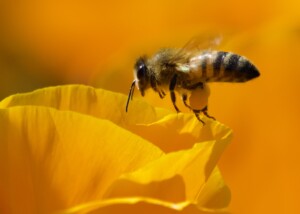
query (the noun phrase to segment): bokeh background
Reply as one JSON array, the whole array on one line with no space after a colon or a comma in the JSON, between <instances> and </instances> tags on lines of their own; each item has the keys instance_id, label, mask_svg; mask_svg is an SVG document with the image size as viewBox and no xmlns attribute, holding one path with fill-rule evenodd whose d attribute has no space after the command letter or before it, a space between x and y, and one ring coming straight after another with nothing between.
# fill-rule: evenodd
<instances>
[{"instance_id":1,"label":"bokeh background","mask_svg":"<svg viewBox=\"0 0 300 214\"><path fill-rule=\"evenodd\" d=\"M210 114L234 130L234 139L224 154L219 164L224 177L232 192L232 201L230 207L231 213L299 213L300 173L300 144L299 140L300 100L300 2L296 0L247 0L243 1L233 0L221 1L216 0L158 1L140 1L136 0L122 1L70 0L61 1L55 0L45 0L41 1L27 0L0 1L0 99L11 94L30 91L45 86L75 83L87 84L127 94L132 78L132 69L135 59L142 54L150 55L161 47L181 47L192 37L205 34L221 34L224 38L222 49L247 56L261 71L261 77L246 84L211 84ZM169 99L161 100L151 94L143 99L155 105L173 109ZM135 99L139 96L136 92Z\"/></svg>"}]
</instances>

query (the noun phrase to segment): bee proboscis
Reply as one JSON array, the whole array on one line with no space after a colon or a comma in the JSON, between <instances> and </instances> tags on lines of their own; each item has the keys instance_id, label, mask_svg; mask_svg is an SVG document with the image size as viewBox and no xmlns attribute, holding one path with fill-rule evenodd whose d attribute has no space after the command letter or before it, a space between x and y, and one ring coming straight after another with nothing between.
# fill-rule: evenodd
<instances>
[{"instance_id":1,"label":"bee proboscis","mask_svg":"<svg viewBox=\"0 0 300 214\"><path fill-rule=\"evenodd\" d=\"M201 109L193 109L187 102L187 98L194 90L203 89L205 85L210 82L245 82L257 77L260 75L258 69L245 57L234 53L222 51L212 50L208 47L203 50L199 50L199 45L197 42L193 41L187 44L183 49L162 49L155 54L150 59L145 56L139 58L136 62L134 68L134 80L131 85L126 106L126 113L128 109L129 102L133 96L135 85L138 89L143 97L146 90L151 88L162 98L166 96L166 91L170 92L171 100L176 111L180 111L176 104L176 98L175 91L180 94L183 102L185 106L193 111L198 120L204 124L203 120L200 119L199 115L201 112L208 117L213 118L207 114L208 109L207 105Z\"/></svg>"}]
</instances>

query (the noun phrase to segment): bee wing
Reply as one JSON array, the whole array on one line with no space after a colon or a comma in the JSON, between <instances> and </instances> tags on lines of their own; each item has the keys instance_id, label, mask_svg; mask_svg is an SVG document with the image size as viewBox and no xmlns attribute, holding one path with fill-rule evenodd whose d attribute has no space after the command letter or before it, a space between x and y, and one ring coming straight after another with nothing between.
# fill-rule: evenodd
<instances>
[{"instance_id":1,"label":"bee wing","mask_svg":"<svg viewBox=\"0 0 300 214\"><path fill-rule=\"evenodd\" d=\"M223 39L221 35L216 35L205 34L194 37L190 40L180 49L178 51L174 56L174 61L176 62L181 61L185 61L186 59L191 57L204 51L215 49L221 44L222 39Z\"/></svg>"},{"instance_id":2,"label":"bee wing","mask_svg":"<svg viewBox=\"0 0 300 214\"><path fill-rule=\"evenodd\" d=\"M198 51L210 49L215 48L220 45L220 44L222 40L222 36L220 35L210 35L204 34L206 35L202 35L194 37L188 42L187 42L181 50L186 52L198 50Z\"/></svg>"}]
</instances>

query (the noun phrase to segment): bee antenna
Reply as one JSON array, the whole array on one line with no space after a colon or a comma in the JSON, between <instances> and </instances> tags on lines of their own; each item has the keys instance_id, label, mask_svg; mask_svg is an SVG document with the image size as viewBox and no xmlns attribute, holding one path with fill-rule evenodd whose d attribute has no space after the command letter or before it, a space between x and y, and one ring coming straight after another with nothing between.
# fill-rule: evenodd
<instances>
[{"instance_id":1,"label":"bee antenna","mask_svg":"<svg viewBox=\"0 0 300 214\"><path fill-rule=\"evenodd\" d=\"M126 112L128 112L128 107L130 100L132 100L134 92L135 84L136 81L134 80L131 85L130 90L129 92L127 101L126 106Z\"/></svg>"}]
</instances>

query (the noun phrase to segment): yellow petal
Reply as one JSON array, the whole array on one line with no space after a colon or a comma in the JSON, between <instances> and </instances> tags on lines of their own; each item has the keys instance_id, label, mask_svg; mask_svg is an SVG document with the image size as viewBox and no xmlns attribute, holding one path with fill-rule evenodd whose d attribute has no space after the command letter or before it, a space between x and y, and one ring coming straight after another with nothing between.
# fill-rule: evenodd
<instances>
[{"instance_id":1,"label":"yellow petal","mask_svg":"<svg viewBox=\"0 0 300 214\"><path fill-rule=\"evenodd\" d=\"M19 94L13 95L3 100L0 104L0 108L3 108L15 106L34 105L52 107L61 110L68 110L82 113L109 120L121 126L125 126L125 124L130 123L134 124L139 123L149 123L155 121L170 112L162 109L155 109L146 103L134 98L130 104L128 113L125 112L125 108L127 99L123 94L115 93L101 89L96 89L92 87L81 85L68 85L66 86L58 86L41 89L28 93ZM135 112L140 112L139 114Z\"/></svg>"},{"instance_id":2,"label":"yellow petal","mask_svg":"<svg viewBox=\"0 0 300 214\"><path fill-rule=\"evenodd\" d=\"M88 86L80 85L69 85L67 86L60 86L41 89L28 93L13 95L0 102L0 108L24 105L38 105L52 107L61 110L68 110L90 115L100 118L107 119L141 136L159 147L166 152L174 151L191 148L199 139L202 141L219 139L231 130L229 128L211 119L203 118L206 123L205 127L197 120L193 114L185 114L181 113L177 114L160 108L154 108L145 102L139 99L133 99L129 107L129 112L125 113L125 108L128 97L121 94L115 93L101 89L96 89Z\"/></svg>"},{"instance_id":3,"label":"yellow petal","mask_svg":"<svg viewBox=\"0 0 300 214\"><path fill-rule=\"evenodd\" d=\"M131 104L129 113L125 113L126 96L99 89L78 85L67 86L53 87L39 90L29 93L11 96L0 103L0 107L10 110L12 106L27 105L32 107L22 107L26 109L44 109L31 106L48 106L47 111L56 112L53 108L66 111L59 111L63 119L54 126L45 126L43 132L49 132L53 129L65 136L70 135L70 138L65 137L68 146L73 145L73 141L79 140L74 137L80 134L82 139L74 148L73 152L78 151L82 152L86 146L85 138L95 141L87 145L99 144L98 140L102 142L112 142L103 156L99 150L87 146L88 153L94 157L92 163L96 162L103 165L97 169L98 164L91 166L82 166L86 157L73 155L67 160L81 166L78 171L74 170L76 174L85 175L85 179L80 177L75 189L66 184L67 192L73 193L71 198L65 193L64 207L79 202L86 202L94 198L131 197L138 196L155 198L159 200L172 202L189 201L196 203L201 207L218 208L223 207L228 204L228 197L224 198L224 203L213 203L219 195L225 196L223 186L219 185L210 192L204 187L209 186L211 174L221 154L228 143L231 136L231 130L218 122L204 117L205 127L191 114L171 114L167 111L158 108L154 108L136 98ZM92 189L91 184L95 185L99 182L88 182L90 177L94 178L94 173L101 177L104 170L108 175L99 189ZM74 115L90 120L99 121L89 124L71 119L66 115ZM67 170L67 176L64 172L58 173L57 181L61 181L58 186L62 186L66 180L60 178L65 177L70 177ZM41 138L32 128L26 132L36 140ZM32 116L43 121L44 114ZM110 158L114 160L119 166L111 166ZM135 151L133 146L136 142L141 142ZM65 149L59 148L55 150L64 154ZM113 172L106 172L103 164L109 168ZM71 124L71 132L67 127L64 122ZM91 118L83 113L102 119ZM57 138L50 138L48 144ZM77 111L83 114L78 114L69 111ZM107 132L107 128L111 128L112 132ZM143 137L138 138L132 132ZM118 155L124 151L127 155ZM122 141L129 141L129 146ZM159 150L156 146L163 150L166 154ZM79 123L76 129L72 127ZM37 140L32 145L38 145ZM72 135L75 129L76 135ZM100 154L101 158L95 158ZM102 180L96 176L98 181ZM123 158L126 159L123 165ZM132 161L136 162L131 166ZM102 125L98 125L100 120ZM150 141L152 145L146 142ZM132 156L137 159L133 160Z\"/></svg>"},{"instance_id":4,"label":"yellow petal","mask_svg":"<svg viewBox=\"0 0 300 214\"><path fill-rule=\"evenodd\" d=\"M86 204L80 205L76 207L60 212L58 214L79 214L77 213L86 214L100 214L114 213L131 214L135 213L152 214L174 214L178 213L187 214L212 214L210 213L226 214L227 212L221 210L217 211L205 209L200 209L195 205L187 202L179 203L171 203L150 198L138 198L134 197L132 198L118 198L106 200L99 202L93 202Z\"/></svg>"},{"instance_id":5,"label":"yellow petal","mask_svg":"<svg viewBox=\"0 0 300 214\"><path fill-rule=\"evenodd\" d=\"M139 195L156 198L163 200L175 202L186 200L198 203L204 206L206 203L197 201L202 197L202 190L212 173L220 156L227 145L231 137L231 132L228 128L227 132L223 131L223 135L217 136L221 139L196 143L191 149L168 153L160 158L153 161L144 167L134 172L122 176L122 178L115 182L108 192L106 193L106 197L127 197ZM206 200L208 201L213 201L215 196L215 190ZM223 200L225 201L222 205L227 206L230 197ZM209 204L214 208L220 208L218 203L217 205ZM164 132L159 132L158 135L162 136ZM222 188L224 187L219 185L215 188ZM219 123L216 127L221 126ZM219 191L224 191L220 189ZM205 193L207 198L207 193ZM214 131L216 132L217 128Z\"/></svg>"},{"instance_id":6,"label":"yellow petal","mask_svg":"<svg viewBox=\"0 0 300 214\"><path fill-rule=\"evenodd\" d=\"M197 199L198 206L212 209L216 209L223 208L228 206L231 198L231 194L229 189L227 185L225 184L218 167L216 167L211 174L208 180L205 184L201 191Z\"/></svg>"},{"instance_id":7,"label":"yellow petal","mask_svg":"<svg viewBox=\"0 0 300 214\"><path fill-rule=\"evenodd\" d=\"M198 121L193 114L183 113L175 114L177 113L167 115L152 123L146 124L133 124L128 127L128 129L141 136L159 147L166 152L177 151L183 149L188 149L192 147L197 142L201 142L213 140L220 140L226 138L232 133L231 129L225 126L217 121L207 118L203 118L205 125Z\"/></svg>"},{"instance_id":8,"label":"yellow petal","mask_svg":"<svg viewBox=\"0 0 300 214\"><path fill-rule=\"evenodd\" d=\"M49 213L56 210L65 208L89 201L101 198L109 185L123 173L133 171L153 160L160 157L163 153L156 147L139 137L121 128L110 121L98 119L73 112L59 111L52 108L27 106L28 107L14 107L0 110L0 134L1 138L0 149L0 196L3 209L12 213Z\"/></svg>"}]
</instances>

